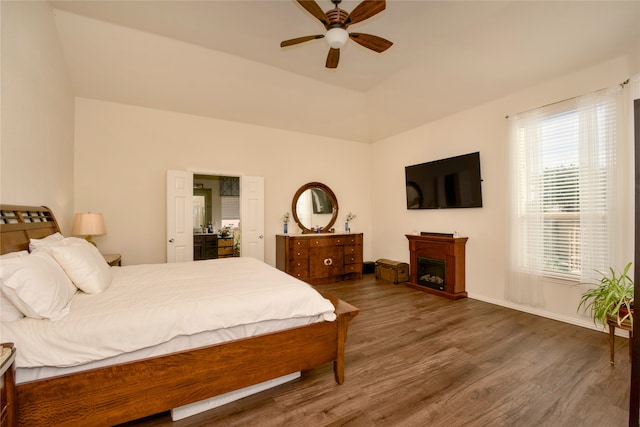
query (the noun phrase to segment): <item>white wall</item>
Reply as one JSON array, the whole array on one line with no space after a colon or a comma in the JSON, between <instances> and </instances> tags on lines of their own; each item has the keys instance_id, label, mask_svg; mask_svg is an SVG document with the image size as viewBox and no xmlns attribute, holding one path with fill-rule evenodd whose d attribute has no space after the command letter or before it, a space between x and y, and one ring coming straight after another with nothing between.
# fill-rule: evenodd
<instances>
[{"instance_id":1,"label":"white wall","mask_svg":"<svg viewBox=\"0 0 640 427\"><path fill-rule=\"evenodd\" d=\"M87 99L76 98L75 196L77 211L103 212L108 234L94 238L102 252L121 252L124 264L157 263L166 261L166 171L170 169L191 170L207 174L264 176L265 182L265 262L275 266L275 234L282 232L281 216L291 209L292 198L299 186L312 181L319 181L329 186L337 196L340 210L338 228L349 210L359 215L352 225L353 232L364 232L364 258L371 259L371 146L366 144L153 109Z\"/></svg>"},{"instance_id":2,"label":"white wall","mask_svg":"<svg viewBox=\"0 0 640 427\"><path fill-rule=\"evenodd\" d=\"M408 241L404 235L415 231L448 232L458 231L461 235L469 237L466 248L466 288L471 297L509 306L515 306L504 299L507 220L507 167L508 121L505 116L621 83L634 73L628 57L622 57L454 115L373 144L372 148L374 221L373 250L374 258L389 258L409 262ZM407 210L405 199L404 166L467 153L480 151L483 185L483 207L470 209L426 210ZM547 285L544 290L546 306L539 314L581 324L591 323L576 313L580 289L559 285ZM529 307L521 307L527 311L534 311Z\"/></svg>"},{"instance_id":3,"label":"white wall","mask_svg":"<svg viewBox=\"0 0 640 427\"><path fill-rule=\"evenodd\" d=\"M1 110L0 201L7 204L46 205L52 208L63 231L69 231L73 217L73 158L74 98L61 51L50 5L46 2L10 2L4 1L0 3L1 19L1 59L2 63L1 84L2 89Z\"/></svg>"}]
</instances>

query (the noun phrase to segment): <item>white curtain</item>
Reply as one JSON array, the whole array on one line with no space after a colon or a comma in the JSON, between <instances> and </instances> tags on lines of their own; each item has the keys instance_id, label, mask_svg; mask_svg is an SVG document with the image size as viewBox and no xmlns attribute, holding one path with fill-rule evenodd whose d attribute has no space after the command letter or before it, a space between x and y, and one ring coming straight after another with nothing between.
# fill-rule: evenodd
<instances>
[{"instance_id":1,"label":"white curtain","mask_svg":"<svg viewBox=\"0 0 640 427\"><path fill-rule=\"evenodd\" d=\"M610 266L620 270L633 256L632 236L633 182L632 178L633 136L628 120L631 116L627 111L638 88L638 75L627 83L520 114L510 119L511 132L509 172L510 198L509 257L505 298L514 302L536 306L544 306L542 281L557 281L574 284L592 282L600 277L597 271L607 271ZM550 171L556 171L553 180ZM555 187L550 189L550 180Z\"/></svg>"},{"instance_id":2,"label":"white curtain","mask_svg":"<svg viewBox=\"0 0 640 427\"><path fill-rule=\"evenodd\" d=\"M516 302L536 306L544 306L544 300L540 281L543 274L543 263L542 254L537 248L542 244L543 214L542 200L537 182L533 182L534 171L541 169L541 159L542 153L540 144L522 145L520 141L526 128L529 140L539 140L537 121L540 119L541 113L535 111L528 114L520 114L516 119L510 118L511 124L509 167L509 192L510 196L509 215L509 243L508 247L509 259L506 283L506 299Z\"/></svg>"}]
</instances>

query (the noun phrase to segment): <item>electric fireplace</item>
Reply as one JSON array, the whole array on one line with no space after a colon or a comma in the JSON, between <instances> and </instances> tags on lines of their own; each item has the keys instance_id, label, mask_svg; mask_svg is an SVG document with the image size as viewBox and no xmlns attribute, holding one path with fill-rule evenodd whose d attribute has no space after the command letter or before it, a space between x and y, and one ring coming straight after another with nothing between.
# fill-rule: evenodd
<instances>
[{"instance_id":1,"label":"electric fireplace","mask_svg":"<svg viewBox=\"0 0 640 427\"><path fill-rule=\"evenodd\" d=\"M467 294L465 287L465 247L468 237L454 237L437 233L424 233L420 235L405 235L409 241L410 259L410 278L407 286L426 292L453 299L465 298Z\"/></svg>"}]
</instances>

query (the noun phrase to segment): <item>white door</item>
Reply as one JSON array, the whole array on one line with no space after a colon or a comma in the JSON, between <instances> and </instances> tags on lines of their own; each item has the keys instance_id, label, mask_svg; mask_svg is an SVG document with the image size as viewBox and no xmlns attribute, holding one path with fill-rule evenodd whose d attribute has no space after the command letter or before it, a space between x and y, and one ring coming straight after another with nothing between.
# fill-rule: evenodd
<instances>
[{"instance_id":1,"label":"white door","mask_svg":"<svg viewBox=\"0 0 640 427\"><path fill-rule=\"evenodd\" d=\"M193 173L184 171L167 170L167 262L180 262L193 261L193 215L192 211L193 199Z\"/></svg>"},{"instance_id":2,"label":"white door","mask_svg":"<svg viewBox=\"0 0 640 427\"><path fill-rule=\"evenodd\" d=\"M240 181L240 216L241 242L240 246L241 256L248 256L264 261L264 177L241 176Z\"/></svg>"}]
</instances>

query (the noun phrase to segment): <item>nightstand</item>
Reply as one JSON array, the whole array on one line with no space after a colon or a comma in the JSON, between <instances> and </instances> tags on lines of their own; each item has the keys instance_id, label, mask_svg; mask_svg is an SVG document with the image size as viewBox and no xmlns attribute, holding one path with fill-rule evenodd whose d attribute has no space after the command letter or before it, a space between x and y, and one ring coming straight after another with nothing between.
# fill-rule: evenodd
<instances>
[{"instance_id":1,"label":"nightstand","mask_svg":"<svg viewBox=\"0 0 640 427\"><path fill-rule=\"evenodd\" d=\"M0 400L1 404L0 409L0 425L4 427L12 427L17 425L17 408L16 397L15 374L15 364L16 350L12 343L4 343L0 345Z\"/></svg>"},{"instance_id":2,"label":"nightstand","mask_svg":"<svg viewBox=\"0 0 640 427\"><path fill-rule=\"evenodd\" d=\"M111 254L103 254L103 256L106 262L111 266L121 266L121 254L115 253Z\"/></svg>"}]
</instances>

